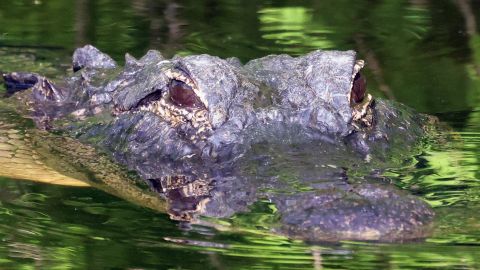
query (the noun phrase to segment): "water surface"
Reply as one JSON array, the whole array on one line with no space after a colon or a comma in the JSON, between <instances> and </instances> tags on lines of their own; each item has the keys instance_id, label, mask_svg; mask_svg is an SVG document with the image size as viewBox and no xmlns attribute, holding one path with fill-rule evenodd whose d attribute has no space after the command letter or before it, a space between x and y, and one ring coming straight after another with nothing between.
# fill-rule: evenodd
<instances>
[{"instance_id":1,"label":"water surface","mask_svg":"<svg viewBox=\"0 0 480 270\"><path fill-rule=\"evenodd\" d=\"M370 91L376 96L397 100L422 112L436 115L448 126L446 139L427 146L419 156L412 157L405 165L389 168L383 174L393 184L427 201L437 212L433 236L415 243L389 244L366 242L345 242L334 244L311 243L292 239L273 233L268 228L278 218L271 202L261 200L251 205L248 213L238 213L231 218L214 221L232 229L199 225L186 225L169 219L169 215L148 209L93 188L59 186L0 178L0 240L0 269L95 269L122 268L157 269L273 269L327 269L331 268L352 269L406 268L415 269L480 269L480 33L480 2L471 0L353 1L245 1L221 0L205 1L103 0L33 1L19 0L0 2L0 71L31 70L56 78L68 67L68 60L74 48L90 42L122 63L125 51L139 57L149 49L157 49L167 56L206 53L223 57L236 56L243 61L273 53L303 54L315 49L355 49L368 64L366 70ZM299 180L295 174L283 174L293 185Z\"/></svg>"}]
</instances>

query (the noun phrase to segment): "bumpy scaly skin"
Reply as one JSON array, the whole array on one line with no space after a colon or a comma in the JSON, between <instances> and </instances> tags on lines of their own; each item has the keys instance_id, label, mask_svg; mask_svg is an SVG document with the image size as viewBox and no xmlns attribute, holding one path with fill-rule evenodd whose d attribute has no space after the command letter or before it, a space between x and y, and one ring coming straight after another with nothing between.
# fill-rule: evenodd
<instances>
[{"instance_id":1,"label":"bumpy scaly skin","mask_svg":"<svg viewBox=\"0 0 480 270\"><path fill-rule=\"evenodd\" d=\"M43 104L33 104L35 111L42 113L44 122L70 115L81 120L96 114L112 112L115 116L126 115L141 115L150 119L149 114L155 114L159 120L168 124L164 126L164 134L174 134L179 148L177 158L181 159L196 155L204 159L216 160L221 162L241 156L251 144L263 141L280 141L299 142L311 140L335 140L357 132L364 132L363 127L372 125L372 99L369 94L359 105L351 101L351 92L354 76L364 64L355 59L355 51L316 51L301 57L294 58L287 55L269 56L251 61L243 66L232 60L226 60L207 55L199 55L166 59L157 52L151 51L138 61L127 55L125 69L112 79L111 74L117 72L113 60L89 45L74 52L74 69L82 68L74 77L66 82L66 86L53 88L53 84L41 77L37 76L43 83L34 85L34 89L45 89L47 99L51 101L47 108L41 108ZM198 98L201 106L187 108L172 102L169 87L173 80L184 83ZM156 146L172 139L162 137L151 145L153 153ZM105 126L114 130L118 117ZM18 77L6 76L7 82L19 81ZM41 97L34 96L34 103L45 103ZM137 122L130 122L130 128L134 128ZM122 129L127 123L121 120ZM155 134L144 134L149 138ZM155 156L163 156L158 151ZM51 85L48 89L43 85Z\"/></svg>"},{"instance_id":2,"label":"bumpy scaly skin","mask_svg":"<svg viewBox=\"0 0 480 270\"><path fill-rule=\"evenodd\" d=\"M317 121L312 121L312 125L318 126L319 132L338 133L344 136L349 134L352 129L350 125L353 113L350 104L350 92L352 85L352 76L355 63L355 52L351 51L344 52L336 51L316 51L304 56L295 58L287 55L269 56L251 61L244 67L257 79L276 91L275 102L278 107L290 110L316 110L315 115Z\"/></svg>"},{"instance_id":3,"label":"bumpy scaly skin","mask_svg":"<svg viewBox=\"0 0 480 270\"><path fill-rule=\"evenodd\" d=\"M326 189L311 185L317 191L291 196L259 192L272 187L280 188L278 181L259 183L255 179L224 172L253 146L266 142L273 144L305 143L324 144L318 150L317 164L330 164L329 151L351 155L348 149L352 147L365 159L353 159L354 164L373 158L382 159L391 145L407 151L415 146L419 137L423 136L422 117L413 114L409 109L383 101L375 102L371 96L360 91L352 94L352 89L357 72L363 67L363 61L356 60L354 51L317 51L295 58L285 55L269 56L251 61L243 66L234 58L226 60L207 55L198 55L166 59L157 51L150 51L138 61L127 54L124 70L117 68L112 59L89 45L75 51L73 67L77 72L63 84L55 84L36 74L4 74L7 85L21 85L30 82L34 91L20 93L16 96L29 104L40 127L69 132L82 140L96 145L149 181L153 189L164 193L170 203L169 213L175 219L192 221L197 214L224 217L246 209L258 196L267 197L277 205L284 225L279 230L296 237L320 240L360 239L392 241L422 237L434 214L424 202L385 186L368 184L353 186L341 179ZM330 173L319 172L316 179L329 179ZM342 169L336 169L335 174L343 174ZM400 204L389 199L394 197Z\"/></svg>"}]
</instances>

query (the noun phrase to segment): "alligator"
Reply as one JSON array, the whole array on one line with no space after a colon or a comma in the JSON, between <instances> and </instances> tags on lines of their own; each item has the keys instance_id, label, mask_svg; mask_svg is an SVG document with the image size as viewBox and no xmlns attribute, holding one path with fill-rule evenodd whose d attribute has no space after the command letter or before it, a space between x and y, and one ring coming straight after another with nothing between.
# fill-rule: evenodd
<instances>
[{"instance_id":1,"label":"alligator","mask_svg":"<svg viewBox=\"0 0 480 270\"><path fill-rule=\"evenodd\" d=\"M55 149L74 157L79 155L76 166L92 170L108 170L97 167L96 154L85 156L86 150L74 150L94 146L95 150L107 154L110 159L132 171L168 204L166 210L172 219L184 222L198 222L202 216L222 218L246 211L260 198L265 198L276 207L280 223L274 230L292 237L314 241L363 240L398 241L422 238L428 235L434 215L433 210L423 201L398 189L380 177L382 169L394 165L394 161L413 156L428 132L432 118L415 112L401 104L375 98L366 91L366 81L360 72L366 63L356 59L355 51L330 51L318 50L302 56L272 55L242 63L235 57L224 59L208 55L176 56L168 60L157 51L152 50L138 60L127 53L123 69L107 55L90 44L73 52L72 73L63 81L54 81L35 73L15 72L3 74L8 96L21 114L33 120L39 129L75 139L69 142L76 147L59 144ZM296 184L307 187L298 192L289 182L277 179L282 172L298 174ZM303 171L298 171L298 160L293 157L308 156L302 162ZM100 180L108 182L112 174L103 173ZM113 174L126 175L117 170Z\"/></svg>"}]
</instances>

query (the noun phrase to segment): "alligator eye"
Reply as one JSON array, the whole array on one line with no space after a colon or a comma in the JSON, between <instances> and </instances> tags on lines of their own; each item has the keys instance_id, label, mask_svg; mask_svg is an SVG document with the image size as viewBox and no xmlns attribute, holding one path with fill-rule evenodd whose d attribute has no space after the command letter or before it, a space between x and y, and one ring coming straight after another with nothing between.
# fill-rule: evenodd
<instances>
[{"instance_id":1,"label":"alligator eye","mask_svg":"<svg viewBox=\"0 0 480 270\"><path fill-rule=\"evenodd\" d=\"M352 100L356 103L361 102L365 96L366 90L366 81L364 77L358 72L355 76L353 83L351 95Z\"/></svg>"},{"instance_id":2,"label":"alligator eye","mask_svg":"<svg viewBox=\"0 0 480 270\"><path fill-rule=\"evenodd\" d=\"M179 106L192 107L203 107L202 103L191 87L185 83L181 81L177 80L171 80L169 87L170 98L173 103Z\"/></svg>"}]
</instances>

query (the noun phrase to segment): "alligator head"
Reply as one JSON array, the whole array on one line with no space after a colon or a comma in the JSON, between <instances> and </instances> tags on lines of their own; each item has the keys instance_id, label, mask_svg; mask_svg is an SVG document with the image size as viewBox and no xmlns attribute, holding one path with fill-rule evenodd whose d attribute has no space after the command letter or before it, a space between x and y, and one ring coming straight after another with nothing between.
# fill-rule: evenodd
<instances>
[{"instance_id":1,"label":"alligator head","mask_svg":"<svg viewBox=\"0 0 480 270\"><path fill-rule=\"evenodd\" d=\"M114 115L107 122L90 130L82 129L86 137L103 137L109 151L116 152L121 148L126 153L176 160L194 157L224 161L235 159L243 154L251 144L264 141L273 142L301 142L311 140L341 141L345 138L355 138L355 143L367 156L371 146L368 142L389 139L406 130L404 135L414 141L421 132L421 125L412 125L413 114L381 102L377 107L372 96L366 92L366 83L360 72L364 65L363 60L357 60L354 51L316 51L300 57L291 57L287 55L273 55L251 61L243 66L236 58L224 59L207 55L199 55L166 59L157 51L150 51L138 61L127 54L124 70L119 69L111 58L91 46L87 45L74 53L73 66L76 73L62 83L54 83L40 75L25 73L12 73L3 75L10 92L32 87L32 93L26 100L32 109L37 124L49 128L59 128L51 124L52 120L65 119L62 128L75 118L81 121L101 113Z\"/></svg>"},{"instance_id":2,"label":"alligator head","mask_svg":"<svg viewBox=\"0 0 480 270\"><path fill-rule=\"evenodd\" d=\"M145 156L175 160L196 157L221 161L236 159L252 144L262 142L301 142L315 140L344 141L344 138L355 138L355 143L365 154L370 151L370 142L376 140L387 141L403 131L405 136L414 141L421 132L421 126L408 111L382 102L376 107L373 97L366 92L366 82L360 73L365 63L357 59L354 51L315 51L304 56L272 55L251 61L243 66L236 58L224 59L207 55L198 55L165 59L159 52L150 51L139 60L127 55L124 69L120 70L112 59L88 44L74 53L73 68L77 72L63 83L54 84L49 80L36 74L20 73L5 74L4 78L10 92L33 87L32 95L27 99L33 109L37 123L50 128L53 120L72 116L82 121L89 117L104 113L112 115L108 120L90 130L82 129L85 138L92 137L98 142L101 136L110 152L122 151L130 156ZM72 117L68 117L66 121L72 121Z\"/></svg>"},{"instance_id":3,"label":"alligator head","mask_svg":"<svg viewBox=\"0 0 480 270\"><path fill-rule=\"evenodd\" d=\"M397 191L392 187L365 182L372 170L362 158L358 159L349 149L349 144L367 155L382 155L387 145L403 151L424 135L422 124L423 118L403 106L373 99L366 91L366 82L360 73L364 64L353 51L317 51L298 57L283 55L269 56L251 61L243 66L236 58L224 59L207 55L166 58L152 50L139 60L127 55L124 69L118 68L112 59L90 45L75 51L73 65L75 73L62 83L56 83L37 74L17 73L4 74L4 79L10 92L29 105L27 110L40 127L64 131L107 152L116 160L136 172L156 190L165 196L170 205L168 211L173 219L192 221L199 215L227 217L238 211L244 211L260 196L275 204L283 222L279 230L300 238L339 239L399 240L423 237L433 217L431 209L420 200ZM308 187L308 191L285 193L267 192L273 188L277 190L292 188L274 178L268 178L275 173L264 173L263 182L245 174L246 169L239 174L231 164L256 147L264 146L263 142L284 146L295 142L308 150L311 164L306 171L314 177L305 177L303 185ZM347 174L349 168L365 166L364 176L352 183ZM267 155L262 149L262 159L281 160L276 154L293 150L281 148ZM255 162L255 170L264 170L270 166L258 165L258 155L252 155L239 162ZM296 167L291 168L280 162L290 174ZM318 183L317 179L327 179L325 183ZM97 160L86 160L94 164Z\"/></svg>"}]
</instances>

